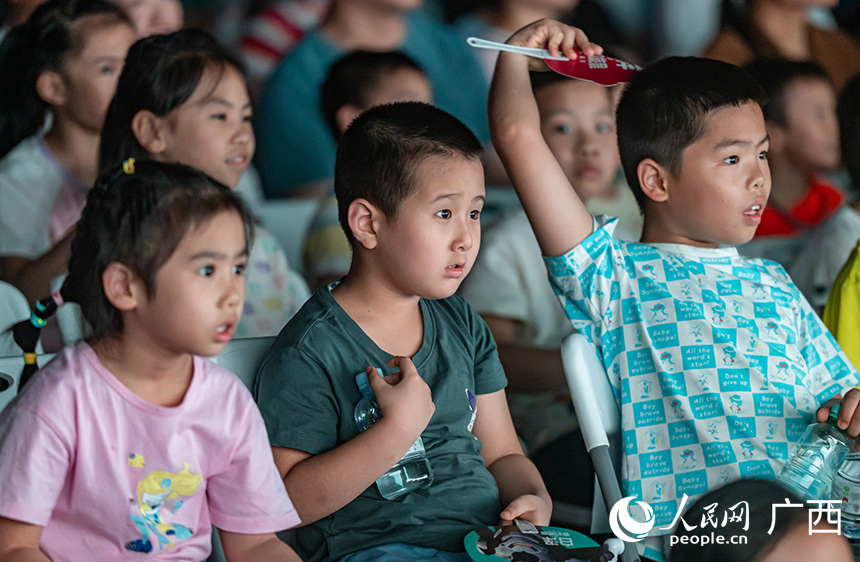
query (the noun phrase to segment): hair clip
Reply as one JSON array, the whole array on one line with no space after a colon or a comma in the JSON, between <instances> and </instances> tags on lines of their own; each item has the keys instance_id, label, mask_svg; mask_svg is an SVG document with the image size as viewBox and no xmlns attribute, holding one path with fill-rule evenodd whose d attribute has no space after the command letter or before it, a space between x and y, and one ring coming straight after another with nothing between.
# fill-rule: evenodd
<instances>
[{"instance_id":1,"label":"hair clip","mask_svg":"<svg viewBox=\"0 0 860 562\"><path fill-rule=\"evenodd\" d=\"M127 175L133 175L135 171L135 158L128 158L123 162L122 167L123 172Z\"/></svg>"}]
</instances>

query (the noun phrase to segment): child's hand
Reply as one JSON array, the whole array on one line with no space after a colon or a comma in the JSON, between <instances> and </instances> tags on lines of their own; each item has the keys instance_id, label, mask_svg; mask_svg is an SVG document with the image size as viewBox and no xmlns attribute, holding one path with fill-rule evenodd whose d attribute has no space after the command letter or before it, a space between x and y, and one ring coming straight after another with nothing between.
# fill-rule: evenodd
<instances>
[{"instance_id":1,"label":"child's hand","mask_svg":"<svg viewBox=\"0 0 860 562\"><path fill-rule=\"evenodd\" d=\"M577 28L568 26L559 22L547 19L543 19L532 23L516 32L507 40L507 44L535 48L545 48L554 56L562 55L572 59L578 56L574 52L574 47L578 48L585 54L590 56L602 54L603 50L599 45L590 42L584 32ZM547 65L540 59L529 57L529 70L548 70Z\"/></svg>"},{"instance_id":2,"label":"child's hand","mask_svg":"<svg viewBox=\"0 0 860 562\"><path fill-rule=\"evenodd\" d=\"M544 499L536 495L527 494L516 498L501 512L501 525L511 524L515 518L526 520L537 526L544 526L549 525L552 509L551 505Z\"/></svg>"},{"instance_id":3,"label":"child's hand","mask_svg":"<svg viewBox=\"0 0 860 562\"><path fill-rule=\"evenodd\" d=\"M435 410L435 405L432 400L430 388L417 372L411 360L405 357L393 357L387 361L390 367L400 368L400 372L383 377L379 377L375 369L370 366L367 371L369 383L382 412L384 420L411 436L413 441L426 428Z\"/></svg>"},{"instance_id":4,"label":"child's hand","mask_svg":"<svg viewBox=\"0 0 860 562\"><path fill-rule=\"evenodd\" d=\"M832 406L837 403L841 403L837 421L838 427L845 430L848 437L855 439L860 435L860 406L860 391L856 388L852 388L844 396L838 395L830 400L820 407L816 413L817 421L826 421L829 415ZM860 450L860 439L855 444L855 450Z\"/></svg>"}]
</instances>

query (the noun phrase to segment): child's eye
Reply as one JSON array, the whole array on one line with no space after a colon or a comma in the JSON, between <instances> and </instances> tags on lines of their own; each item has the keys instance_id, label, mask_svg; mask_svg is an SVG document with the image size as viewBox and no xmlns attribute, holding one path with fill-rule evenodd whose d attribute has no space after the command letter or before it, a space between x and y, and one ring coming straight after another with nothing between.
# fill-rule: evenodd
<instances>
[{"instance_id":1,"label":"child's eye","mask_svg":"<svg viewBox=\"0 0 860 562\"><path fill-rule=\"evenodd\" d=\"M739 158L736 156L730 156L726 158L723 161L728 164L735 164L739 162Z\"/></svg>"},{"instance_id":2,"label":"child's eye","mask_svg":"<svg viewBox=\"0 0 860 562\"><path fill-rule=\"evenodd\" d=\"M609 124L605 123L598 123L596 126L596 131L601 134L611 133L612 128Z\"/></svg>"},{"instance_id":3,"label":"child's eye","mask_svg":"<svg viewBox=\"0 0 860 562\"><path fill-rule=\"evenodd\" d=\"M251 122L253 117L250 113L249 115L247 115L243 116L243 121L246 122Z\"/></svg>"},{"instance_id":4,"label":"child's eye","mask_svg":"<svg viewBox=\"0 0 860 562\"><path fill-rule=\"evenodd\" d=\"M469 215L471 219L476 220L480 220L481 210L475 209L477 210L472 210Z\"/></svg>"},{"instance_id":5,"label":"child's eye","mask_svg":"<svg viewBox=\"0 0 860 562\"><path fill-rule=\"evenodd\" d=\"M217 120L221 120L223 121L227 119L227 117L226 113L220 113L218 114L212 115L212 118Z\"/></svg>"},{"instance_id":6,"label":"child's eye","mask_svg":"<svg viewBox=\"0 0 860 562\"><path fill-rule=\"evenodd\" d=\"M759 158L763 160L767 160L768 151L763 151L759 154Z\"/></svg>"},{"instance_id":7,"label":"child's eye","mask_svg":"<svg viewBox=\"0 0 860 562\"><path fill-rule=\"evenodd\" d=\"M207 265L202 267L197 271L201 274L201 275L205 277L209 277L213 275L216 268L212 265Z\"/></svg>"},{"instance_id":8,"label":"child's eye","mask_svg":"<svg viewBox=\"0 0 860 562\"><path fill-rule=\"evenodd\" d=\"M247 263L242 262L244 263L237 264L233 267L233 271L235 275L239 276L243 275L245 268L246 270Z\"/></svg>"},{"instance_id":9,"label":"child's eye","mask_svg":"<svg viewBox=\"0 0 860 562\"><path fill-rule=\"evenodd\" d=\"M559 124L554 127L554 131L557 133L563 134L565 135L570 134L571 130L571 126L564 124Z\"/></svg>"},{"instance_id":10,"label":"child's eye","mask_svg":"<svg viewBox=\"0 0 860 562\"><path fill-rule=\"evenodd\" d=\"M103 75L111 75L115 73L115 67L112 65L104 65L99 68L99 73Z\"/></svg>"},{"instance_id":11,"label":"child's eye","mask_svg":"<svg viewBox=\"0 0 860 562\"><path fill-rule=\"evenodd\" d=\"M452 214L451 211L446 209L446 210L437 211L436 216L443 219L447 219L451 218Z\"/></svg>"}]
</instances>

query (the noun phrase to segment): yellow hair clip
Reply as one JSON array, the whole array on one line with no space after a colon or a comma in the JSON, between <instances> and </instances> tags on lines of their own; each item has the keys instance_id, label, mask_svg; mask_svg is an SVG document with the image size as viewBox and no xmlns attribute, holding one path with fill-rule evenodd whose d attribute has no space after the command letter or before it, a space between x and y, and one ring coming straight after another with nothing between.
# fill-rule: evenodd
<instances>
[{"instance_id":1,"label":"yellow hair clip","mask_svg":"<svg viewBox=\"0 0 860 562\"><path fill-rule=\"evenodd\" d=\"M135 164L135 158L128 158L123 162L122 166L123 170L126 175L133 175L135 170L134 166Z\"/></svg>"},{"instance_id":2,"label":"yellow hair clip","mask_svg":"<svg viewBox=\"0 0 860 562\"><path fill-rule=\"evenodd\" d=\"M36 364L37 358L37 354L35 353L24 353L24 361L26 365L31 365Z\"/></svg>"}]
</instances>

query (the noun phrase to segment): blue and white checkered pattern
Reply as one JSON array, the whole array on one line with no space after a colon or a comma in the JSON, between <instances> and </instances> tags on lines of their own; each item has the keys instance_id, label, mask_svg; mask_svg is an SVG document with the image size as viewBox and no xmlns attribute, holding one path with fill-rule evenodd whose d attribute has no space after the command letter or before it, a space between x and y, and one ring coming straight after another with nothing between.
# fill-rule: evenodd
<instances>
[{"instance_id":1,"label":"blue and white checkered pattern","mask_svg":"<svg viewBox=\"0 0 860 562\"><path fill-rule=\"evenodd\" d=\"M611 236L615 222L599 217L593 234L564 256L545 259L552 283L572 324L598 348L621 406L624 450L622 477L626 496L636 496L651 505L656 515L652 534L666 534L658 528L670 524L677 512L684 492L693 500L721 484L743 477L774 478L818 408L834 395L858 384L859 375L782 267L774 262L740 257L734 248L706 249L683 245L624 243Z\"/></svg>"}]
</instances>

